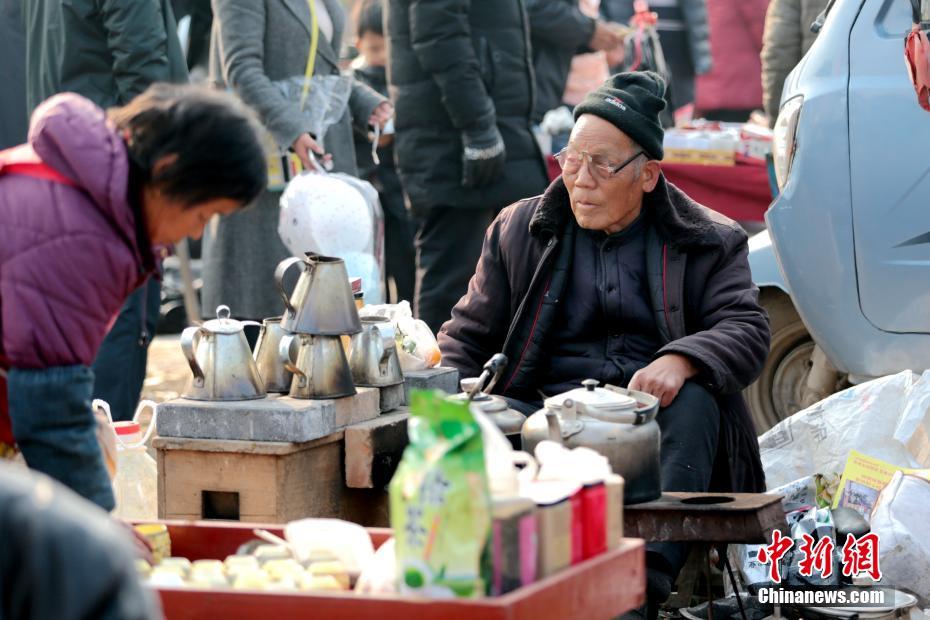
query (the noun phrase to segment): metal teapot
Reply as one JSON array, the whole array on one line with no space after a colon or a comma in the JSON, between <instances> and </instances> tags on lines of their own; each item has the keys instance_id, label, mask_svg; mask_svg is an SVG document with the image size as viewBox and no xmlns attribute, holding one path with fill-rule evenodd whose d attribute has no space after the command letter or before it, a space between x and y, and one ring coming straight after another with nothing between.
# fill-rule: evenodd
<instances>
[{"instance_id":1,"label":"metal teapot","mask_svg":"<svg viewBox=\"0 0 930 620\"><path fill-rule=\"evenodd\" d=\"M306 334L285 335L279 343L279 355L286 368L293 373L293 377L289 395L301 399L333 399L356 395L356 390L340 338L336 336L314 336Z\"/></svg>"},{"instance_id":2,"label":"metal teapot","mask_svg":"<svg viewBox=\"0 0 930 620\"><path fill-rule=\"evenodd\" d=\"M624 477L624 504L633 504L655 500L661 496L660 460L660 428L655 420L659 407L659 400L650 394L611 386L600 388L598 380L588 379L582 382L583 387L546 399L543 408L527 418L522 431L523 449L532 454L539 442L546 440L556 441L569 448L582 447L590 448L607 457L614 472Z\"/></svg>"},{"instance_id":3,"label":"metal teapot","mask_svg":"<svg viewBox=\"0 0 930 620\"><path fill-rule=\"evenodd\" d=\"M355 386L374 387L381 388L402 384L404 380L395 342L395 328L389 320L379 317L362 317L362 332L352 336L349 363Z\"/></svg>"},{"instance_id":4,"label":"metal teapot","mask_svg":"<svg viewBox=\"0 0 930 620\"><path fill-rule=\"evenodd\" d=\"M488 393L492 390L504 371L508 362L507 357L502 354L496 354L484 365L482 374L476 378L467 378L460 381L462 392L452 398L471 401L471 406L476 408L489 418L508 439L515 450L521 450L521 433L526 417L522 413L510 408L506 400L498 396L494 396Z\"/></svg>"},{"instance_id":5,"label":"metal teapot","mask_svg":"<svg viewBox=\"0 0 930 620\"><path fill-rule=\"evenodd\" d=\"M260 325L253 321L238 321L230 318L229 306L221 305L216 309L217 319L207 321L201 326L189 327L182 332L180 345L194 375L182 396L192 400L223 401L258 399L266 395L263 382L258 371L243 331L244 325Z\"/></svg>"},{"instance_id":6,"label":"metal teapot","mask_svg":"<svg viewBox=\"0 0 930 620\"><path fill-rule=\"evenodd\" d=\"M291 332L315 335L335 336L359 333L361 325L345 263L342 259L307 253L305 258L288 258L279 263L274 274L276 284L286 309L281 326ZM287 271L294 265L301 265L302 272L292 293L288 295L285 289L284 280Z\"/></svg>"},{"instance_id":7,"label":"metal teapot","mask_svg":"<svg viewBox=\"0 0 930 620\"><path fill-rule=\"evenodd\" d=\"M263 380L266 393L287 393L291 387L293 375L285 366L279 355L281 338L290 334L281 325L281 317L263 319L262 326L255 348L254 357L260 375Z\"/></svg>"}]
</instances>

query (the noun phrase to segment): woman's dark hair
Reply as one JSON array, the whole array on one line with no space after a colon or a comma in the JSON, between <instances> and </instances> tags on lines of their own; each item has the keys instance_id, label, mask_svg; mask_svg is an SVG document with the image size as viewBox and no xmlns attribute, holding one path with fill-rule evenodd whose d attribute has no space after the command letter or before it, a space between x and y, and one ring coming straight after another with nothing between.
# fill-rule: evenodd
<instances>
[{"instance_id":1,"label":"woman's dark hair","mask_svg":"<svg viewBox=\"0 0 930 620\"><path fill-rule=\"evenodd\" d=\"M125 106L109 110L108 117L124 135L130 158L141 176L138 183L156 187L166 195L189 206L219 198L227 198L246 204L254 200L267 186L266 160L260 138L261 127L252 112L232 95L202 87L187 85L155 84ZM175 158L155 174L154 165L165 156Z\"/></svg>"},{"instance_id":2,"label":"woman's dark hair","mask_svg":"<svg viewBox=\"0 0 930 620\"><path fill-rule=\"evenodd\" d=\"M383 15L382 0L361 0L356 6L353 12L353 16L356 23L357 35L360 39L365 33L370 32L383 36Z\"/></svg>"}]
</instances>

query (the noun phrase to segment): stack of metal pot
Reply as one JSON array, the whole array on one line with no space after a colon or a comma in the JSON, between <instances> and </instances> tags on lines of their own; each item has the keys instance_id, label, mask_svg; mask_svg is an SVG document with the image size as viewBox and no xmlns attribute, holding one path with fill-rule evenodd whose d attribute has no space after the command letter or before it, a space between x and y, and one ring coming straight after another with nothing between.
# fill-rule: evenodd
<instances>
[{"instance_id":1,"label":"stack of metal pot","mask_svg":"<svg viewBox=\"0 0 930 620\"><path fill-rule=\"evenodd\" d=\"M362 327L343 259L307 253L305 257L284 259L276 268L275 281L285 305L284 316L265 320L254 355L268 391L285 392L296 399L331 399L355 395L356 389L340 337L361 333ZM292 292L288 294L285 287L285 276L293 267L299 267L301 272Z\"/></svg>"}]
</instances>

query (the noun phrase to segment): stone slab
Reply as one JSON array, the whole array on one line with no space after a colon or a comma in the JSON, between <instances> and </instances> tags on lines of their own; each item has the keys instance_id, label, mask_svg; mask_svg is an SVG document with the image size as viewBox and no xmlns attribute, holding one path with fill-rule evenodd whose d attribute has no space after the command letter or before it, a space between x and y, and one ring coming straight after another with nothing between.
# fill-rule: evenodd
<instances>
[{"instance_id":1,"label":"stone slab","mask_svg":"<svg viewBox=\"0 0 930 620\"><path fill-rule=\"evenodd\" d=\"M454 394L460 392L459 381L459 374L457 369L449 367L439 367L430 369L414 371L405 371L405 398L406 402L410 403L410 389L437 389L450 394Z\"/></svg>"},{"instance_id":2,"label":"stone slab","mask_svg":"<svg viewBox=\"0 0 930 620\"><path fill-rule=\"evenodd\" d=\"M406 397L406 389L404 384L396 384L398 385L385 387L379 389L380 395L380 409L381 413L391 412L407 404Z\"/></svg>"}]
</instances>

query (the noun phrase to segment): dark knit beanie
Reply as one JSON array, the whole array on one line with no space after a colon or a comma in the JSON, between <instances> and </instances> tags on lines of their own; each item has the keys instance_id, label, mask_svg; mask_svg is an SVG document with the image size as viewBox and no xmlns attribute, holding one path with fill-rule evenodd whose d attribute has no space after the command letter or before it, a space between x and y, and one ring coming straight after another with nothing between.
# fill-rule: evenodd
<instances>
[{"instance_id":1,"label":"dark knit beanie","mask_svg":"<svg viewBox=\"0 0 930 620\"><path fill-rule=\"evenodd\" d=\"M664 155L663 143L664 131L660 121L660 114L666 107L664 96L667 87L664 79L656 73L646 71L621 73L612 76L595 90L590 92L574 110L575 121L583 114L593 114L613 124L643 148L652 159L661 160Z\"/></svg>"}]
</instances>

